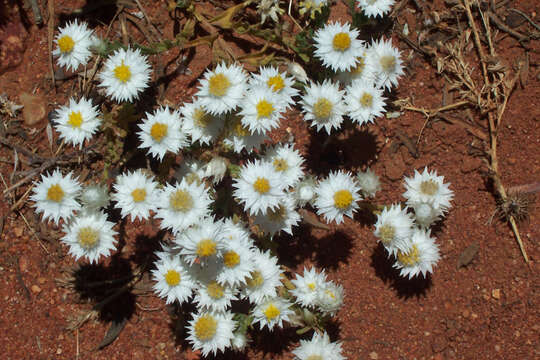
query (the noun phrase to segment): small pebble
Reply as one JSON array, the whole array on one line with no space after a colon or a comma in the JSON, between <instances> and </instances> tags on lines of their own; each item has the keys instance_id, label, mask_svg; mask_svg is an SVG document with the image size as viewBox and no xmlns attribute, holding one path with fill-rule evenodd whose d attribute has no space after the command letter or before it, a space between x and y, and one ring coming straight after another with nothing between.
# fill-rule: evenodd
<instances>
[{"instance_id":1,"label":"small pebble","mask_svg":"<svg viewBox=\"0 0 540 360\"><path fill-rule=\"evenodd\" d=\"M496 299L500 299L501 293L500 294L500 289L496 289L492 290L492 297Z\"/></svg>"},{"instance_id":2,"label":"small pebble","mask_svg":"<svg viewBox=\"0 0 540 360\"><path fill-rule=\"evenodd\" d=\"M39 277L38 279L38 283L42 285L43 284L46 282L46 278L43 277Z\"/></svg>"},{"instance_id":3,"label":"small pebble","mask_svg":"<svg viewBox=\"0 0 540 360\"><path fill-rule=\"evenodd\" d=\"M32 285L31 287L31 291L36 294L40 293L42 290L39 286L35 285Z\"/></svg>"},{"instance_id":4,"label":"small pebble","mask_svg":"<svg viewBox=\"0 0 540 360\"><path fill-rule=\"evenodd\" d=\"M375 352L371 352L369 355L370 359L376 360L377 358L378 360L378 354Z\"/></svg>"}]
</instances>

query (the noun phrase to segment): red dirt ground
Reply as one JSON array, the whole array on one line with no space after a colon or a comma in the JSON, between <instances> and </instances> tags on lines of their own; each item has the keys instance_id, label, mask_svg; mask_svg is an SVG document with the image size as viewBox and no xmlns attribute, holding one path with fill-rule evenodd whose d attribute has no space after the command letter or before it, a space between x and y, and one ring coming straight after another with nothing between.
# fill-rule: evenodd
<instances>
[{"instance_id":1,"label":"red dirt ground","mask_svg":"<svg viewBox=\"0 0 540 360\"><path fill-rule=\"evenodd\" d=\"M376 200L383 205L403 200L401 178L427 165L445 177L455 194L452 210L435 234L443 257L430 278L410 281L399 279L373 235L373 220L360 215L329 231L302 226L292 237L283 236L279 241L278 253L284 264L299 272L307 263L326 268L330 278L345 287L345 303L329 330L333 339L342 341L345 356L350 359L540 359L540 284L538 274L540 228L538 204L532 207L529 219L518 225L531 262L530 268L525 264L509 226L497 220L490 223L496 205L481 157L474 157L473 148L486 148L461 127L440 121L430 122L423 131L418 145L419 157L414 159L404 145L393 151L392 143L398 141L398 132L416 140L426 120L420 113L406 112L398 119L379 119L375 125L360 129L350 127L323 151L317 145L321 140L292 112L274 134L274 140L282 138L288 127L311 168L326 173L334 167L353 170L368 166L382 177L382 189ZM0 242L0 319L2 359L198 359L175 329L165 303L153 295L121 298L121 306L132 307L133 314L118 338L103 350L95 351L110 324L106 321L89 321L77 331L66 331L68 320L93 306L86 299L56 283L75 263L58 240L61 232L40 225L31 207L24 204L19 212L7 213L9 197L0 204L5 219ZM47 26L36 27L30 10L11 8L6 22L0 21L0 41L6 44L6 33L21 51L14 51L7 61L2 53L0 68L0 93L17 102L22 92L41 94L47 99L46 112L51 111L68 99L74 81L59 82L55 93L50 79L47 58ZM503 120L498 149L503 184L508 187L540 181L539 41L531 41L529 55L530 68L526 86L517 88L510 99ZM403 78L395 94L396 99L412 97L417 107L434 108L441 106L444 81L420 55L395 37L394 42L408 59L413 74ZM292 359L291 351L302 337L287 329L257 336L248 354L216 357L222 359ZM174 105L188 100L195 91L196 80L210 63L210 49L199 45L187 64L192 73L175 75L163 94L166 102ZM136 260L135 252L144 235L142 247L152 248L150 242L157 232L149 222L126 229L125 243L119 255L121 268ZM46 156L50 155L45 129L46 120L31 127L22 126L26 139L19 134L6 134L7 140ZM512 38L498 32L496 50L510 65L526 51ZM165 37L172 37L173 25L167 14L166 1L156 1L156 6L145 6ZM535 0L508 1L505 6L518 8L538 23L538 4ZM84 5L84 1L56 1L55 6L55 25L62 20L61 14ZM3 145L0 151L2 175L7 182L12 171L12 151ZM459 255L474 242L479 244L478 253L470 265L457 269ZM415 29L418 14L412 5L406 5L397 21ZM340 3L333 9L331 20L345 19L344 5ZM164 63L176 57L179 50L170 50L160 61ZM11 193L18 199L26 192L26 185ZM40 234L41 246L22 217ZM474 62L477 56L472 45L466 56ZM443 1L436 1L432 8L443 9ZM142 42L143 36L134 29L133 36ZM110 34L120 37L115 28ZM519 29L528 29L525 22Z\"/></svg>"}]
</instances>

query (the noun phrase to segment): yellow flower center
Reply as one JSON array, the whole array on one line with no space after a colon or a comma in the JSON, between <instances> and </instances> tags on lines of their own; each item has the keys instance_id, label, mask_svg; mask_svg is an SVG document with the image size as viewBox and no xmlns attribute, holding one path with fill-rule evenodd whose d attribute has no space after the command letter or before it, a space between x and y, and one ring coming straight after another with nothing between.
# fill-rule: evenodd
<instances>
[{"instance_id":1,"label":"yellow flower center","mask_svg":"<svg viewBox=\"0 0 540 360\"><path fill-rule=\"evenodd\" d=\"M379 228L379 235L383 244L388 245L391 243L395 236L395 228L389 224L385 224Z\"/></svg>"},{"instance_id":2,"label":"yellow flower center","mask_svg":"<svg viewBox=\"0 0 540 360\"><path fill-rule=\"evenodd\" d=\"M341 210L347 209L351 204L353 200L353 198L351 192L347 190L340 190L335 192L334 197L334 203L335 207Z\"/></svg>"},{"instance_id":3,"label":"yellow flower center","mask_svg":"<svg viewBox=\"0 0 540 360\"><path fill-rule=\"evenodd\" d=\"M334 50L343 52L349 48L351 43L351 40L349 34L343 32L339 32L341 33L336 34L333 39L333 46Z\"/></svg>"},{"instance_id":4,"label":"yellow flower center","mask_svg":"<svg viewBox=\"0 0 540 360\"><path fill-rule=\"evenodd\" d=\"M146 190L143 188L138 188L134 190L133 190L131 194L134 202L141 202L145 200L146 196Z\"/></svg>"},{"instance_id":5,"label":"yellow flower center","mask_svg":"<svg viewBox=\"0 0 540 360\"><path fill-rule=\"evenodd\" d=\"M80 128L81 124L82 126L83 118L81 112L75 112L73 111L69 114L67 123L73 127L74 128Z\"/></svg>"},{"instance_id":6,"label":"yellow flower center","mask_svg":"<svg viewBox=\"0 0 540 360\"><path fill-rule=\"evenodd\" d=\"M152 125L150 133L152 138L157 142L161 142L161 141L167 134L168 127L167 124L165 124L157 122L158 123L156 123Z\"/></svg>"},{"instance_id":7,"label":"yellow flower center","mask_svg":"<svg viewBox=\"0 0 540 360\"><path fill-rule=\"evenodd\" d=\"M274 222L280 222L284 220L286 213L286 208L280 205L275 210L271 209L268 210L267 215L270 220Z\"/></svg>"},{"instance_id":8,"label":"yellow flower center","mask_svg":"<svg viewBox=\"0 0 540 360\"><path fill-rule=\"evenodd\" d=\"M250 273L250 278L247 279L247 286L250 288L256 288L261 286L264 282L264 277L263 277L261 272L256 270Z\"/></svg>"},{"instance_id":9,"label":"yellow flower center","mask_svg":"<svg viewBox=\"0 0 540 360\"><path fill-rule=\"evenodd\" d=\"M207 257L211 256L215 254L217 249L216 248L217 244L211 239L203 239L198 243L196 252L199 257Z\"/></svg>"},{"instance_id":10,"label":"yellow flower center","mask_svg":"<svg viewBox=\"0 0 540 360\"><path fill-rule=\"evenodd\" d=\"M99 238L99 232L90 227L84 227L79 230L77 237L78 242L80 246L86 250L89 250L93 248L97 245Z\"/></svg>"},{"instance_id":11,"label":"yellow flower center","mask_svg":"<svg viewBox=\"0 0 540 360\"><path fill-rule=\"evenodd\" d=\"M211 339L215 336L217 328L217 322L214 317L208 314L200 317L196 322L194 326L195 336L199 339L203 341L207 341Z\"/></svg>"},{"instance_id":12,"label":"yellow flower center","mask_svg":"<svg viewBox=\"0 0 540 360\"><path fill-rule=\"evenodd\" d=\"M331 299L335 300L335 298L336 298L334 293L330 290L325 290L325 294L331 298Z\"/></svg>"},{"instance_id":13,"label":"yellow flower center","mask_svg":"<svg viewBox=\"0 0 540 360\"><path fill-rule=\"evenodd\" d=\"M268 321L270 321L274 319L280 315L280 310L272 303L268 305L264 311L264 313Z\"/></svg>"},{"instance_id":14,"label":"yellow flower center","mask_svg":"<svg viewBox=\"0 0 540 360\"><path fill-rule=\"evenodd\" d=\"M380 64L384 72L389 73L393 72L395 70L396 62L396 58L393 56L382 56L380 59Z\"/></svg>"},{"instance_id":15,"label":"yellow flower center","mask_svg":"<svg viewBox=\"0 0 540 360\"><path fill-rule=\"evenodd\" d=\"M74 47L75 43L73 39L69 36L65 35L58 39L58 44L59 48L62 53L68 53L72 51Z\"/></svg>"},{"instance_id":16,"label":"yellow flower center","mask_svg":"<svg viewBox=\"0 0 540 360\"><path fill-rule=\"evenodd\" d=\"M363 107L371 107L373 102L373 97L370 93L366 92L365 92L360 99L360 102Z\"/></svg>"},{"instance_id":17,"label":"yellow flower center","mask_svg":"<svg viewBox=\"0 0 540 360\"><path fill-rule=\"evenodd\" d=\"M196 126L203 128L205 128L210 124L212 120L212 116L201 108L197 108L199 109L194 110L193 115L194 122Z\"/></svg>"},{"instance_id":18,"label":"yellow flower center","mask_svg":"<svg viewBox=\"0 0 540 360\"><path fill-rule=\"evenodd\" d=\"M419 251L416 245L413 245L411 249L407 252L398 251L397 254L398 261L405 266L413 266L417 264L420 260L420 256Z\"/></svg>"},{"instance_id":19,"label":"yellow flower center","mask_svg":"<svg viewBox=\"0 0 540 360\"><path fill-rule=\"evenodd\" d=\"M207 292L210 297L217 300L217 299L221 299L224 295L224 287L219 284L215 281L213 281L208 284L207 288Z\"/></svg>"},{"instance_id":20,"label":"yellow flower center","mask_svg":"<svg viewBox=\"0 0 540 360\"><path fill-rule=\"evenodd\" d=\"M310 355L310 356L305 359L307 360L324 360L322 356L320 355Z\"/></svg>"},{"instance_id":21,"label":"yellow flower center","mask_svg":"<svg viewBox=\"0 0 540 360\"><path fill-rule=\"evenodd\" d=\"M287 162L285 159L279 158L277 158L273 160L273 165L275 170L281 172L287 171L289 167Z\"/></svg>"},{"instance_id":22,"label":"yellow flower center","mask_svg":"<svg viewBox=\"0 0 540 360\"><path fill-rule=\"evenodd\" d=\"M325 98L321 98L314 104L313 109L314 115L319 118L327 118L331 116L333 106L331 102L327 99Z\"/></svg>"},{"instance_id":23,"label":"yellow flower center","mask_svg":"<svg viewBox=\"0 0 540 360\"><path fill-rule=\"evenodd\" d=\"M227 251L223 256L224 265L228 268L232 268L239 264L240 260L240 257L236 252L232 251Z\"/></svg>"},{"instance_id":24,"label":"yellow flower center","mask_svg":"<svg viewBox=\"0 0 540 360\"><path fill-rule=\"evenodd\" d=\"M277 92L281 91L284 87L285 86L283 78L279 75L275 75L277 76L270 77L267 81L267 86L272 89L273 92Z\"/></svg>"},{"instance_id":25,"label":"yellow flower center","mask_svg":"<svg viewBox=\"0 0 540 360\"><path fill-rule=\"evenodd\" d=\"M131 76L131 72L129 66L125 65L123 60L122 59L121 64L114 69L114 76L120 81L124 83L125 83L130 80Z\"/></svg>"},{"instance_id":26,"label":"yellow flower center","mask_svg":"<svg viewBox=\"0 0 540 360\"><path fill-rule=\"evenodd\" d=\"M193 199L191 195L187 191L179 189L175 192L171 194L169 201L171 207L176 211L187 212L193 208Z\"/></svg>"},{"instance_id":27,"label":"yellow flower center","mask_svg":"<svg viewBox=\"0 0 540 360\"><path fill-rule=\"evenodd\" d=\"M213 75L209 80L209 93L214 96L220 97L224 96L227 90L230 86L231 85L230 81L224 74L220 73Z\"/></svg>"},{"instance_id":28,"label":"yellow flower center","mask_svg":"<svg viewBox=\"0 0 540 360\"><path fill-rule=\"evenodd\" d=\"M253 186L254 190L261 194L265 194L266 193L270 190L270 186L269 181L265 178L258 177L256 181L254 182Z\"/></svg>"},{"instance_id":29,"label":"yellow flower center","mask_svg":"<svg viewBox=\"0 0 540 360\"><path fill-rule=\"evenodd\" d=\"M64 196L64 192L59 184L55 184L55 185L50 186L47 192L47 200L49 200L57 202L61 202Z\"/></svg>"},{"instance_id":30,"label":"yellow flower center","mask_svg":"<svg viewBox=\"0 0 540 360\"><path fill-rule=\"evenodd\" d=\"M420 185L420 191L424 194L431 196L435 195L437 192L439 188L438 184L432 180L426 180L428 181L423 181Z\"/></svg>"},{"instance_id":31,"label":"yellow flower center","mask_svg":"<svg viewBox=\"0 0 540 360\"><path fill-rule=\"evenodd\" d=\"M165 280L168 285L172 287L177 285L179 284L181 280L181 276L180 273L172 269L170 271L169 269L165 275Z\"/></svg>"},{"instance_id":32,"label":"yellow flower center","mask_svg":"<svg viewBox=\"0 0 540 360\"><path fill-rule=\"evenodd\" d=\"M262 100L257 103L256 107L257 113L257 119L262 118L262 117L266 118L270 116L274 110L274 109L273 105L269 102L265 100Z\"/></svg>"},{"instance_id":33,"label":"yellow flower center","mask_svg":"<svg viewBox=\"0 0 540 360\"><path fill-rule=\"evenodd\" d=\"M307 286L311 291L313 291L317 288L316 287L315 283L311 282L313 283L308 283Z\"/></svg>"}]
</instances>

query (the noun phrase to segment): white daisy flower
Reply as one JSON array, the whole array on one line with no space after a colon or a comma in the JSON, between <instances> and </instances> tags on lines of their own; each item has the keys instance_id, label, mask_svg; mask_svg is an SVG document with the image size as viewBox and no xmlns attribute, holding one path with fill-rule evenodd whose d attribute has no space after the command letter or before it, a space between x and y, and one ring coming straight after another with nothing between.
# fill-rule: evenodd
<instances>
[{"instance_id":1,"label":"white daisy flower","mask_svg":"<svg viewBox=\"0 0 540 360\"><path fill-rule=\"evenodd\" d=\"M203 76L205 78L200 81L200 86L197 95L202 106L210 113L214 115L224 114L230 112L236 108L244 97L247 84L247 78L245 73L241 66L234 64L228 66L221 62L213 71L206 71Z\"/></svg>"},{"instance_id":2,"label":"white daisy flower","mask_svg":"<svg viewBox=\"0 0 540 360\"><path fill-rule=\"evenodd\" d=\"M183 131L187 132L190 135L192 143L198 142L203 145L207 145L213 143L219 136L225 124L225 119L224 115L212 114L204 108L200 99L193 98L193 103L185 103L180 109L183 116Z\"/></svg>"},{"instance_id":3,"label":"white daisy flower","mask_svg":"<svg viewBox=\"0 0 540 360\"><path fill-rule=\"evenodd\" d=\"M318 215L323 215L327 223L334 221L338 224L342 223L344 215L352 218L354 213L359 206L357 203L361 199L359 187L355 180L349 172L346 173L340 170L336 172L331 172L327 178L319 182L317 189L317 197L314 203Z\"/></svg>"},{"instance_id":4,"label":"white daisy flower","mask_svg":"<svg viewBox=\"0 0 540 360\"><path fill-rule=\"evenodd\" d=\"M417 202L412 205L414 212L414 217L416 224L426 229L439 220L444 216L444 211L440 208L434 207L431 202Z\"/></svg>"},{"instance_id":5,"label":"white daisy flower","mask_svg":"<svg viewBox=\"0 0 540 360\"><path fill-rule=\"evenodd\" d=\"M68 143L77 146L81 149L85 140L89 140L96 133L101 122L97 106L92 106L92 101L82 98L77 102L71 97L69 101L69 106L62 106L56 111L56 115L54 119L55 124L55 128L59 133L59 137L63 139Z\"/></svg>"},{"instance_id":6,"label":"white daisy flower","mask_svg":"<svg viewBox=\"0 0 540 360\"><path fill-rule=\"evenodd\" d=\"M218 283L234 286L245 284L246 280L254 269L252 250L254 246L247 230L241 224L235 224L230 220L226 220L223 226L222 231L225 239L225 243L222 260L223 266L217 277Z\"/></svg>"},{"instance_id":7,"label":"white daisy flower","mask_svg":"<svg viewBox=\"0 0 540 360\"><path fill-rule=\"evenodd\" d=\"M367 53L367 49L364 48L363 55L357 58L357 64L352 68L348 71L341 71L336 74L335 79L345 86L350 85L354 81L360 81L361 83L368 84L374 83L376 79L376 74L372 62L366 60L366 58L369 54Z\"/></svg>"},{"instance_id":8,"label":"white daisy flower","mask_svg":"<svg viewBox=\"0 0 540 360\"><path fill-rule=\"evenodd\" d=\"M180 248L180 253L190 265L193 265L196 261L203 265L207 262L214 261L222 257L222 252L225 246L222 230L222 223L214 221L213 217L209 217L199 221L197 226L186 229L184 232L178 233L175 239L175 244Z\"/></svg>"},{"instance_id":9,"label":"white daisy flower","mask_svg":"<svg viewBox=\"0 0 540 360\"><path fill-rule=\"evenodd\" d=\"M296 210L295 202L291 195L284 195L279 202L277 208L267 210L266 214L259 214L255 216L254 223L259 226L260 230L271 235L272 236L282 231L292 235L292 227L297 226L301 219L299 214Z\"/></svg>"},{"instance_id":10,"label":"white daisy flower","mask_svg":"<svg viewBox=\"0 0 540 360\"><path fill-rule=\"evenodd\" d=\"M194 298L194 302L200 311L204 311L223 312L231 306L231 301L238 299L235 294L236 290L228 285L223 285L214 280L197 285L198 286Z\"/></svg>"},{"instance_id":11,"label":"white daisy flower","mask_svg":"<svg viewBox=\"0 0 540 360\"><path fill-rule=\"evenodd\" d=\"M242 124L241 117L237 115L232 115L227 121L227 134L223 141L225 145L231 147L235 153L241 153L243 149L246 149L248 153L252 152L254 148L258 150L265 141L270 139L267 134L252 134L247 127Z\"/></svg>"},{"instance_id":12,"label":"white daisy flower","mask_svg":"<svg viewBox=\"0 0 540 360\"><path fill-rule=\"evenodd\" d=\"M349 70L355 66L358 60L357 58L363 54L364 50L363 45L363 41L358 39L359 31L355 29L351 29L350 24L330 23L319 29L313 35L315 50L314 55L322 61L323 65L335 71L345 71Z\"/></svg>"},{"instance_id":13,"label":"white daisy flower","mask_svg":"<svg viewBox=\"0 0 540 360\"><path fill-rule=\"evenodd\" d=\"M129 48L126 50L120 48L113 53L105 62L102 70L98 76L101 82L99 86L104 87L106 94L114 100L119 102L136 100L144 89L148 87L151 73L151 68L146 56L142 55L139 49L134 50Z\"/></svg>"},{"instance_id":14,"label":"white daisy flower","mask_svg":"<svg viewBox=\"0 0 540 360\"><path fill-rule=\"evenodd\" d=\"M241 293L244 298L249 298L249 301L255 304L261 303L262 300L266 297L277 297L277 289L281 284L280 276L283 272L277 262L277 258L270 255L269 251L267 252L263 252L255 248L252 252L252 259L254 266L254 270L251 272L246 284Z\"/></svg>"},{"instance_id":15,"label":"white daisy flower","mask_svg":"<svg viewBox=\"0 0 540 360\"><path fill-rule=\"evenodd\" d=\"M399 50L393 47L391 39L386 41L382 38L372 43L368 50L368 54L365 61L369 61L370 65L376 72L376 83L377 87L390 89L393 87L398 85L398 78L404 74L402 63Z\"/></svg>"},{"instance_id":16,"label":"white daisy flower","mask_svg":"<svg viewBox=\"0 0 540 360\"><path fill-rule=\"evenodd\" d=\"M181 129L181 119L178 111L170 111L168 107L162 108L155 110L154 114L146 113L146 118L138 127L142 130L137 133L141 142L140 148L149 148L147 153L162 161L167 150L175 154L182 148L188 144L185 133Z\"/></svg>"},{"instance_id":17,"label":"white daisy flower","mask_svg":"<svg viewBox=\"0 0 540 360\"><path fill-rule=\"evenodd\" d=\"M252 134L264 134L279 127L282 112L284 111L284 108L280 102L278 96L271 90L265 87L258 87L249 90L240 104L242 110L237 114L241 116L242 124L249 129Z\"/></svg>"},{"instance_id":18,"label":"white daisy flower","mask_svg":"<svg viewBox=\"0 0 540 360\"><path fill-rule=\"evenodd\" d=\"M189 325L187 329L189 335L186 339L193 345L193 349L202 351L202 354L205 358L210 353L216 355L218 351L224 352L226 348L231 347L231 342L233 338L233 332L237 324L233 319L233 314L227 311L222 313L204 312L200 312L193 315L193 319L189 321Z\"/></svg>"},{"instance_id":19,"label":"white daisy flower","mask_svg":"<svg viewBox=\"0 0 540 360\"><path fill-rule=\"evenodd\" d=\"M209 207L212 202L209 195L208 191L202 183L195 182L189 183L184 177L180 183L174 186L167 184L164 189L160 192L157 206L156 217L161 219L161 223L160 227L166 229L172 229L173 233L178 233L197 223L202 219L209 215L210 211Z\"/></svg>"},{"instance_id":20,"label":"white daisy flower","mask_svg":"<svg viewBox=\"0 0 540 360\"><path fill-rule=\"evenodd\" d=\"M232 194L244 205L245 211L249 211L250 215L255 215L259 213L266 214L268 209L276 209L279 205L279 201L284 195L284 185L281 180L281 176L274 168L272 164L258 160L253 162L249 162L242 167L238 178L232 186L236 188Z\"/></svg>"},{"instance_id":21,"label":"white daisy flower","mask_svg":"<svg viewBox=\"0 0 540 360\"><path fill-rule=\"evenodd\" d=\"M180 304L188 300L191 296L196 284L191 274L188 266L183 262L179 256L170 254L167 250L155 263L156 269L151 271L153 280L156 282L153 287L158 296L162 298L166 298L166 303L169 304L176 301Z\"/></svg>"},{"instance_id":22,"label":"white daisy flower","mask_svg":"<svg viewBox=\"0 0 540 360\"><path fill-rule=\"evenodd\" d=\"M331 281L327 281L323 286L319 288L317 292L317 296L315 301L316 305L320 311L331 316L334 316L343 304L344 291L342 286L338 285Z\"/></svg>"},{"instance_id":23,"label":"white daisy flower","mask_svg":"<svg viewBox=\"0 0 540 360\"><path fill-rule=\"evenodd\" d=\"M339 129L343 120L343 116L345 112L345 106L343 102L344 91L340 90L338 84L326 80L321 84L312 83L305 88L306 93L302 97L302 110L304 113L304 120L312 120L311 126L316 127L319 132L323 127L329 135L333 129Z\"/></svg>"},{"instance_id":24,"label":"white daisy flower","mask_svg":"<svg viewBox=\"0 0 540 360\"><path fill-rule=\"evenodd\" d=\"M426 202L430 202L434 208L440 209L445 213L451 206L450 200L451 201L453 197L453 191L449 189L449 184L443 183L444 179L444 176L437 176L436 170L430 171L425 167L421 175L416 169L415 171L414 178L404 177L406 191L403 195L407 200L407 204L412 206L417 203Z\"/></svg>"},{"instance_id":25,"label":"white daisy flower","mask_svg":"<svg viewBox=\"0 0 540 360\"><path fill-rule=\"evenodd\" d=\"M250 88L255 88L266 87L277 95L280 103L285 108L289 108L295 103L293 98L299 94L299 91L293 87L294 81L292 77L287 77L285 72L281 73L274 67L271 66L267 67L259 67L259 74L252 74L249 83Z\"/></svg>"},{"instance_id":26,"label":"white daisy flower","mask_svg":"<svg viewBox=\"0 0 540 360\"><path fill-rule=\"evenodd\" d=\"M354 81L346 88L345 103L348 116L355 122L361 125L371 122L372 124L375 118L383 115L386 111L384 108L386 99L382 96L384 91L371 83L362 83L358 81Z\"/></svg>"},{"instance_id":27,"label":"white daisy flower","mask_svg":"<svg viewBox=\"0 0 540 360\"><path fill-rule=\"evenodd\" d=\"M38 214L42 213L42 217L43 221L52 220L57 225L60 219L66 220L70 218L74 212L80 210L81 206L76 199L81 190L81 186L77 179L73 178L71 172L64 177L59 170L54 170L52 174L48 175L41 175L41 183L34 182L33 194L29 199L35 202L35 207Z\"/></svg>"},{"instance_id":28,"label":"white daisy flower","mask_svg":"<svg viewBox=\"0 0 540 360\"><path fill-rule=\"evenodd\" d=\"M61 238L62 242L69 246L69 252L77 261L81 258L85 258L91 263L98 262L101 255L108 257L111 251L115 249L115 242L114 235L119 234L112 229L115 224L111 222L107 221L107 216L102 212L88 212L74 218L69 224L64 226L63 231L67 234Z\"/></svg>"},{"instance_id":29,"label":"white daisy flower","mask_svg":"<svg viewBox=\"0 0 540 360\"><path fill-rule=\"evenodd\" d=\"M317 303L318 292L322 290L327 281L324 269L319 274L313 266L309 271L304 267L303 277L296 273L296 279L292 280L291 281L295 288L288 291L297 299L294 301L304 307L313 308Z\"/></svg>"},{"instance_id":30,"label":"white daisy flower","mask_svg":"<svg viewBox=\"0 0 540 360\"><path fill-rule=\"evenodd\" d=\"M293 190L293 195L299 207L303 207L307 204L315 200L316 196L317 188L317 180L312 176L308 176L297 184L295 186Z\"/></svg>"},{"instance_id":31,"label":"white daisy flower","mask_svg":"<svg viewBox=\"0 0 540 360\"><path fill-rule=\"evenodd\" d=\"M91 185L83 188L83 189L80 195L80 200L82 204L84 209L88 211L93 211L108 207L109 201L110 201L109 197L108 190L105 186L99 185Z\"/></svg>"},{"instance_id":32,"label":"white daisy flower","mask_svg":"<svg viewBox=\"0 0 540 360\"><path fill-rule=\"evenodd\" d=\"M232 335L234 335L233 339L231 341L232 348L236 351L241 352L245 351L246 347L248 343L248 340L245 334L239 331L237 331Z\"/></svg>"},{"instance_id":33,"label":"white daisy flower","mask_svg":"<svg viewBox=\"0 0 540 360\"><path fill-rule=\"evenodd\" d=\"M78 19L67 24L64 27L59 29L59 33L56 37L54 41L57 47L53 50L52 54L59 57L57 60L59 65L75 71L81 65L85 66L92 54L91 53L90 48L93 43L93 30L88 29L87 23L85 22L78 23Z\"/></svg>"},{"instance_id":34,"label":"white daisy flower","mask_svg":"<svg viewBox=\"0 0 540 360\"><path fill-rule=\"evenodd\" d=\"M368 168L365 172L360 171L358 172L356 178L357 181L360 186L361 192L364 197L374 197L376 193L381 190L381 187L379 177L372 171Z\"/></svg>"},{"instance_id":35,"label":"white daisy flower","mask_svg":"<svg viewBox=\"0 0 540 360\"><path fill-rule=\"evenodd\" d=\"M276 171L282 175L282 181L286 183L286 187L293 186L298 182L303 175L302 167L304 160L298 151L299 150L294 149L294 144L279 144L281 145L276 145L268 149L264 157L265 160L271 163Z\"/></svg>"},{"instance_id":36,"label":"white daisy flower","mask_svg":"<svg viewBox=\"0 0 540 360\"><path fill-rule=\"evenodd\" d=\"M347 359L342 354L342 347L340 342L331 342L329 336L325 331L322 335L315 331L311 340L300 340L300 346L291 352L295 355L295 360L311 360L315 359L334 360L343 360Z\"/></svg>"},{"instance_id":37,"label":"white daisy flower","mask_svg":"<svg viewBox=\"0 0 540 360\"><path fill-rule=\"evenodd\" d=\"M253 310L252 314L253 318L252 324L258 323L261 330L266 326L271 332L277 324L278 328L283 328L283 321L289 322L290 320L289 316L295 313L289 308L292 304L288 301L279 297L266 297L262 302L257 304Z\"/></svg>"},{"instance_id":38,"label":"white daisy flower","mask_svg":"<svg viewBox=\"0 0 540 360\"><path fill-rule=\"evenodd\" d=\"M146 175L142 170L138 170L124 174L118 176L113 187L115 191L111 198L118 203L114 206L120 209L122 217L130 215L132 220L140 219L147 219L150 215L150 211L156 211L159 193L157 187L157 183L151 178Z\"/></svg>"},{"instance_id":39,"label":"white daisy flower","mask_svg":"<svg viewBox=\"0 0 540 360\"><path fill-rule=\"evenodd\" d=\"M411 236L413 227L413 221L411 217L407 212L407 209L401 209L400 205L394 204L389 207L385 207L377 217L374 234L381 242L390 255L394 255L398 250L405 251L409 248L409 237Z\"/></svg>"},{"instance_id":40,"label":"white daisy flower","mask_svg":"<svg viewBox=\"0 0 540 360\"><path fill-rule=\"evenodd\" d=\"M435 239L430 236L430 231L422 229L415 229L410 238L410 247L405 251L399 250L396 255L397 260L393 266L395 268L400 270L400 276L411 278L420 274L426 277L428 272L433 272L433 268L440 258L440 255L438 247L435 242Z\"/></svg>"},{"instance_id":41,"label":"white daisy flower","mask_svg":"<svg viewBox=\"0 0 540 360\"><path fill-rule=\"evenodd\" d=\"M390 12L391 8L394 4L396 0L357 0L357 4L363 11L366 16L375 18L380 16L381 17Z\"/></svg>"}]
</instances>

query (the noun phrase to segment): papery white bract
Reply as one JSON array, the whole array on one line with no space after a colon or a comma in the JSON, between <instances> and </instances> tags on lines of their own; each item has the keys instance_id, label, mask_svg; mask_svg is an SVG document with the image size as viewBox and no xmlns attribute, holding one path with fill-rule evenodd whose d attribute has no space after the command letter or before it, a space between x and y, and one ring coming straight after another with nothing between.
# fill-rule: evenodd
<instances>
[{"instance_id":1,"label":"papery white bract","mask_svg":"<svg viewBox=\"0 0 540 360\"><path fill-rule=\"evenodd\" d=\"M57 58L58 64L65 67L69 70L77 70L80 65L85 66L91 56L90 48L93 43L93 30L88 29L88 26L86 22L79 23L77 19L75 21L67 24L63 27L59 29L59 33L56 37L54 41L57 47L53 50L52 54L59 57Z\"/></svg>"},{"instance_id":2,"label":"papery white bract","mask_svg":"<svg viewBox=\"0 0 540 360\"><path fill-rule=\"evenodd\" d=\"M420 274L426 277L428 273L433 272L433 266L437 263L440 258L440 255L438 247L435 242L435 239L430 236L430 231L422 229L415 229L410 239L410 245L407 250L403 251L399 250L396 254L397 259L393 267L400 270L400 276L411 278Z\"/></svg>"},{"instance_id":3,"label":"papery white bract","mask_svg":"<svg viewBox=\"0 0 540 360\"><path fill-rule=\"evenodd\" d=\"M89 140L96 133L101 122L97 106L92 106L91 100L83 98L77 101L70 97L69 106L62 106L56 111L56 115L53 119L55 123L54 127L59 134L59 137L63 139L68 143L77 146L81 149L85 140Z\"/></svg>"}]
</instances>

